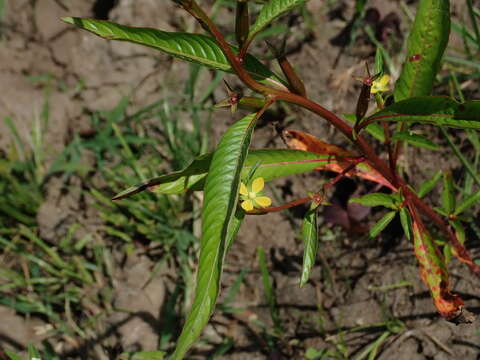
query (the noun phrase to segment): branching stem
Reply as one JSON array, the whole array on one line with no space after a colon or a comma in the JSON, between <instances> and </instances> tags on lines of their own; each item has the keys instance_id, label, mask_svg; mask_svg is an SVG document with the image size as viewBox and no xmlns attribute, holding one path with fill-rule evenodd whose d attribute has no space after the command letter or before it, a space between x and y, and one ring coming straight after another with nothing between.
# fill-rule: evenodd
<instances>
[{"instance_id":1,"label":"branching stem","mask_svg":"<svg viewBox=\"0 0 480 360\"><path fill-rule=\"evenodd\" d=\"M329 110L317 103L307 98L297 94L273 88L262 84L253 79L243 66L243 61L251 39L242 46L242 53L236 56L218 28L194 0L190 0L190 8L186 8L215 39L219 45L239 79L249 88L268 97L272 100L282 100L302 107L318 115L326 120L352 142L364 156L367 162L395 187L402 190L410 205L414 206L440 228L447 236L456 248L459 244L458 240L448 224L428 205L415 194L396 173L395 167L399 152L401 142L397 142L390 159L390 164L388 164L378 156L371 145L360 135L354 136L352 127L346 122ZM284 205L277 208L264 209L265 212L278 211L311 201L311 196ZM480 275L480 268L467 258L476 273ZM361 129L374 121L367 121L361 123ZM461 244L457 248L462 248Z\"/></svg>"}]
</instances>

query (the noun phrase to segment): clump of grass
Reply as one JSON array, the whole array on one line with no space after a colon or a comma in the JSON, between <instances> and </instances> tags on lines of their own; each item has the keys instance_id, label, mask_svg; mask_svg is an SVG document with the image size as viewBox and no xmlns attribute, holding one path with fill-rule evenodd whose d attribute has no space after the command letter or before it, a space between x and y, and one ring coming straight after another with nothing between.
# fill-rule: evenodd
<instances>
[{"instance_id":1,"label":"clump of grass","mask_svg":"<svg viewBox=\"0 0 480 360\"><path fill-rule=\"evenodd\" d=\"M36 316L43 320L46 339L42 345L29 349L45 359L58 359L69 349L77 349L100 340L106 320L113 311L113 295L112 272L121 265L115 262L114 252L119 251L126 255L138 249L151 258L167 262L180 273L177 285L168 296L168 315L171 319L160 335L161 348L168 349L172 346L171 339L177 335L178 328L175 313L184 311L192 286L192 265L194 261L191 249L197 240L193 233L198 212L196 208L198 201L190 194L168 197L151 193L140 194L135 199L112 203L111 196L124 188L166 171L176 170L185 166L188 159L207 151L211 109L209 98L214 88L198 97L194 93L201 69L192 65L189 80L183 94L175 104L166 100L158 101L131 114L128 99L122 99L113 110L95 112L90 117L93 133L83 137L76 135L57 158L47 166L46 155L50 150L43 137L48 128L48 101L29 137L29 142L22 141L13 119L6 118L14 144L5 159L0 160L0 278L0 304L10 307L23 316ZM79 177L82 196L95 206L102 224L100 230L79 238L77 234L80 224L71 224L66 234L49 241L41 237L36 217L39 207L44 203L48 179L53 176L60 177L66 181L71 177ZM193 121L185 126L177 121L180 117L189 118ZM87 153L94 160L87 166L82 159ZM13 360L19 356L11 351L9 355Z\"/></svg>"}]
</instances>

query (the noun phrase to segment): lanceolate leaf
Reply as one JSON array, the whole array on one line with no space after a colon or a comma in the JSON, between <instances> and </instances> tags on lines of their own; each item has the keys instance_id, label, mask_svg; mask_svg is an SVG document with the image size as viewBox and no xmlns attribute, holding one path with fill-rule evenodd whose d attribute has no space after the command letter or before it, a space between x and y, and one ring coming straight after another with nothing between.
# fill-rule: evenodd
<instances>
[{"instance_id":1,"label":"lanceolate leaf","mask_svg":"<svg viewBox=\"0 0 480 360\"><path fill-rule=\"evenodd\" d=\"M107 21L84 18L68 17L64 17L63 21L77 26L108 40L117 40L130 42L153 48L182 59L204 65L214 69L229 72L233 71L227 59L214 39L208 36L197 34L172 32L168 32L150 28L131 27L114 23ZM281 79L274 74L254 57L250 55L246 57L245 67L253 77L267 85L278 87L286 89ZM235 52L237 52L236 48L232 47Z\"/></svg>"},{"instance_id":2,"label":"lanceolate leaf","mask_svg":"<svg viewBox=\"0 0 480 360\"><path fill-rule=\"evenodd\" d=\"M332 160L337 160L317 168L317 170L327 170L340 173L345 170L354 160L355 156L352 152L347 151L335 145L328 144L308 133L294 130L287 130L283 132L287 145L291 148L330 156ZM388 187L396 192L396 188L391 184L381 175L366 162L362 162L357 164L355 168L346 173L347 177L356 176L372 181L373 181Z\"/></svg>"},{"instance_id":3,"label":"lanceolate leaf","mask_svg":"<svg viewBox=\"0 0 480 360\"><path fill-rule=\"evenodd\" d=\"M382 126L376 123L372 123L364 128L364 130L368 132L371 135L378 140L383 143L385 140L384 130ZM356 120L355 114L344 114L344 118L351 124L355 124Z\"/></svg>"},{"instance_id":4,"label":"lanceolate leaf","mask_svg":"<svg viewBox=\"0 0 480 360\"><path fill-rule=\"evenodd\" d=\"M232 219L232 221L228 229L226 244L226 247L225 256L228 251L232 245L234 240L236 237L245 217L245 211L239 209L235 212L235 216Z\"/></svg>"},{"instance_id":5,"label":"lanceolate leaf","mask_svg":"<svg viewBox=\"0 0 480 360\"><path fill-rule=\"evenodd\" d=\"M249 35L248 39L250 40L254 38L256 34L262 30L277 18L291 10L296 7L304 4L308 0L271 0L266 4L264 5L259 14L255 22L250 29Z\"/></svg>"},{"instance_id":6,"label":"lanceolate leaf","mask_svg":"<svg viewBox=\"0 0 480 360\"><path fill-rule=\"evenodd\" d=\"M306 214L303 221L302 229L302 233L304 244L304 250L302 272L300 283L300 287L301 286L305 285L309 279L311 270L315 263L318 247L317 219L317 204L313 203L310 209Z\"/></svg>"},{"instance_id":7,"label":"lanceolate leaf","mask_svg":"<svg viewBox=\"0 0 480 360\"><path fill-rule=\"evenodd\" d=\"M159 351L144 351L140 352L137 352L133 354L129 354L128 357L129 360L163 360L165 357L165 352ZM120 359L127 359L127 357L124 357L121 355Z\"/></svg>"},{"instance_id":8,"label":"lanceolate leaf","mask_svg":"<svg viewBox=\"0 0 480 360\"><path fill-rule=\"evenodd\" d=\"M354 155L352 152L345 150L338 146L327 143L308 133L296 130L283 130L283 136L285 140L286 138L287 145L291 148L322 154L344 158L345 157L353 157Z\"/></svg>"},{"instance_id":9,"label":"lanceolate leaf","mask_svg":"<svg viewBox=\"0 0 480 360\"><path fill-rule=\"evenodd\" d=\"M369 117L366 121L369 123L376 121L404 121L413 122L458 128L480 129L480 101L476 100L463 103L459 103L448 97L442 97L417 97L404 100L391 105Z\"/></svg>"},{"instance_id":10,"label":"lanceolate leaf","mask_svg":"<svg viewBox=\"0 0 480 360\"><path fill-rule=\"evenodd\" d=\"M425 137L411 132L412 131L399 131L394 134L391 139L394 140L399 140L404 141L414 146L426 148L432 150L436 150L440 147L429 139Z\"/></svg>"},{"instance_id":11,"label":"lanceolate leaf","mask_svg":"<svg viewBox=\"0 0 480 360\"><path fill-rule=\"evenodd\" d=\"M396 201L394 197L390 195L382 193L370 193L372 194L367 194L361 197L351 198L348 202L354 202L366 206L374 207L375 206L383 206L392 209L397 209Z\"/></svg>"},{"instance_id":12,"label":"lanceolate leaf","mask_svg":"<svg viewBox=\"0 0 480 360\"><path fill-rule=\"evenodd\" d=\"M420 186L420 188L418 192L418 196L422 198L423 197L433 190L433 189L442 176L442 172L438 171L432 178L428 180Z\"/></svg>"},{"instance_id":13,"label":"lanceolate leaf","mask_svg":"<svg viewBox=\"0 0 480 360\"><path fill-rule=\"evenodd\" d=\"M408 240L411 240L412 230L412 222L411 217L408 211L405 207L402 207L399 212L400 219L402 227L406 236Z\"/></svg>"},{"instance_id":14,"label":"lanceolate leaf","mask_svg":"<svg viewBox=\"0 0 480 360\"><path fill-rule=\"evenodd\" d=\"M214 310L219 291L220 281L226 249L232 242L227 238L235 233L235 229L231 230L237 206L240 181L240 174L246 158L256 117L252 114L232 125L223 136L213 156L205 184L204 203L202 214L202 236L200 246L200 253L196 284L195 299L177 344L173 359L183 359L186 353L199 336Z\"/></svg>"},{"instance_id":15,"label":"lanceolate leaf","mask_svg":"<svg viewBox=\"0 0 480 360\"><path fill-rule=\"evenodd\" d=\"M461 202L455 210L454 213L455 215L459 215L463 212L471 207L477 203L480 202L480 190L474 194L470 196L469 196Z\"/></svg>"},{"instance_id":16,"label":"lanceolate leaf","mask_svg":"<svg viewBox=\"0 0 480 360\"><path fill-rule=\"evenodd\" d=\"M372 226L369 232L370 237L374 238L375 237L388 226L388 224L392 221L396 214L396 211L390 211L381 218L376 224Z\"/></svg>"},{"instance_id":17,"label":"lanceolate leaf","mask_svg":"<svg viewBox=\"0 0 480 360\"><path fill-rule=\"evenodd\" d=\"M410 97L430 95L435 77L440 67L440 62L448 42L450 30L449 0L421 0L418 5L415 19L408 39L407 48L407 56L400 76L395 85L394 98L396 102L403 100Z\"/></svg>"},{"instance_id":18,"label":"lanceolate leaf","mask_svg":"<svg viewBox=\"0 0 480 360\"><path fill-rule=\"evenodd\" d=\"M9 351L4 352L9 356L10 360L20 360L24 359L22 357L18 355L13 352Z\"/></svg>"},{"instance_id":19,"label":"lanceolate leaf","mask_svg":"<svg viewBox=\"0 0 480 360\"><path fill-rule=\"evenodd\" d=\"M269 150L265 149L263 150L255 150L249 151L242 173L242 177L248 175L252 167L258 165L256 171L256 176L261 177L268 181L278 178L306 172L313 170L326 164L336 162L327 155L321 155L313 153L295 150L279 149ZM182 193L188 190L202 190L204 185L204 181L212 159L212 154L207 154L199 157L192 162L186 169L176 172L151 179L127 189L114 197L114 200L118 200L148 189L158 193L169 194L175 194Z\"/></svg>"},{"instance_id":20,"label":"lanceolate leaf","mask_svg":"<svg viewBox=\"0 0 480 360\"><path fill-rule=\"evenodd\" d=\"M430 235L423 225L414 220L413 223L413 233L415 253L420 265L420 271L422 279L429 289L436 307L439 313L448 320L452 320L459 317L462 313L463 306L463 302L460 297L451 293L449 287L448 273L445 264L443 256Z\"/></svg>"}]
</instances>

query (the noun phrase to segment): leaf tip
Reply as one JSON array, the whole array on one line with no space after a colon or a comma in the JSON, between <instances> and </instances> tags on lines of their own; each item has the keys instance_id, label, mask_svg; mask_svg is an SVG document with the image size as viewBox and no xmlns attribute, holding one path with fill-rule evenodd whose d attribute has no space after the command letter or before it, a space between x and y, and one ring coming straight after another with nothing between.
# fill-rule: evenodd
<instances>
[{"instance_id":1,"label":"leaf tip","mask_svg":"<svg viewBox=\"0 0 480 360\"><path fill-rule=\"evenodd\" d=\"M448 318L446 318L446 320L456 325L465 324L470 324L474 322L476 318L474 314L471 312L462 307L459 309L459 313L455 314L455 316Z\"/></svg>"},{"instance_id":2,"label":"leaf tip","mask_svg":"<svg viewBox=\"0 0 480 360\"><path fill-rule=\"evenodd\" d=\"M74 24L75 20L73 17L62 17L61 20L66 23L70 24Z\"/></svg>"},{"instance_id":3,"label":"leaf tip","mask_svg":"<svg viewBox=\"0 0 480 360\"><path fill-rule=\"evenodd\" d=\"M117 194L110 199L113 201L121 200L123 198L122 194Z\"/></svg>"}]
</instances>

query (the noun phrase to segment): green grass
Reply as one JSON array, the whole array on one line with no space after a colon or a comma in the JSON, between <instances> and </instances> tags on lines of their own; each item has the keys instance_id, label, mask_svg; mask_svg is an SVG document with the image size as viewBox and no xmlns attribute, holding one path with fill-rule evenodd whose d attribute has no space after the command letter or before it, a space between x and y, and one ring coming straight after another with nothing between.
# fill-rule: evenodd
<instances>
[{"instance_id":1,"label":"green grass","mask_svg":"<svg viewBox=\"0 0 480 360\"><path fill-rule=\"evenodd\" d=\"M112 195L143 180L169 171L182 169L193 157L209 150L212 108L210 96L223 77L216 74L206 92L195 93L203 70L192 64L189 78L181 94L160 100L141 109L133 109L126 97L112 110L94 112L89 119L94 132L86 137L75 135L53 162L46 161L52 152L42 135L48 130L50 105L47 97L26 141L20 137L13 118L4 119L11 132L12 146L0 160L0 304L13 308L20 316L35 316L50 324L46 340L40 344L8 353L11 359L23 358L24 353L49 360L60 359L63 354L54 347L66 338L79 342L95 341L110 314L116 310L112 305L114 300L113 273L118 265L115 255L119 253L127 255L140 250L161 266L167 265L178 274L173 288L169 290L161 315L162 325L158 350L171 351L192 292L200 202L194 195L166 196L145 192L117 202L110 201ZM98 233L78 236L81 224L71 223L63 234L51 241L41 237L36 217L39 208L44 202L51 177L61 178L69 192L74 190L70 184L74 183L84 202L94 204L100 220ZM472 25L454 24L453 30L463 38L464 47L451 52L446 58L447 75L444 79L452 95L461 101L465 96L462 85L479 77L478 53L480 46L478 31L478 10L470 5L468 14ZM375 338L356 354L357 359L372 359L389 338L405 330L399 320L385 315L385 322L338 332L331 336L333 344L326 349L307 348L305 356L310 359L349 358L349 344L344 335L376 328ZM278 306L271 275L266 265L265 252L259 250L259 265L263 283L264 304L269 308L271 326L256 320L259 336L271 352L286 347L288 330ZM461 141L451 132L443 132L445 139L466 170L456 183L464 199L475 194L479 188L480 140L477 133L467 131ZM246 311L232 305L246 276L247 269L241 271L226 293L219 308L224 315ZM211 358L225 354L235 345L230 337L212 348ZM286 26L280 25L266 30L263 36L284 35ZM124 354L123 358L142 359L161 354ZM322 336L326 334L321 323L316 324L310 318L312 328ZM216 6L233 6L235 2L218 0ZM329 268L325 268L324 280L333 283ZM395 73L396 59L391 59L391 72ZM475 224L469 224L472 231L480 232ZM462 146L472 150L462 155ZM86 155L92 158L90 162L84 161ZM188 119L186 125L177 119ZM0 0L0 19L3 4ZM340 238L335 231L332 237Z\"/></svg>"},{"instance_id":2,"label":"green grass","mask_svg":"<svg viewBox=\"0 0 480 360\"><path fill-rule=\"evenodd\" d=\"M90 118L93 135L83 138L77 134L53 162L46 162L51 150L42 135L48 131L49 105L47 98L40 117L35 120L27 141L22 140L12 118L5 119L13 140L10 151L0 161L0 273L0 304L10 307L22 316L37 316L50 326L46 341L36 347L43 359L55 359L61 357L61 352L54 351L53 345L70 338L79 344L95 340L109 315L117 309L112 308L114 292L112 275L117 266L114 253L122 252L127 255L138 249L157 262L178 270L177 288L167 295L166 314L170 319L160 335L160 348L170 350L177 335L179 318L184 311L193 286L193 265L195 256L192 249L197 240L193 234L198 218L199 201L189 194L182 196L169 197L146 192L117 202L110 201L112 195L144 179L184 167L191 158L208 150L211 112L213 108L208 99L214 88L197 97L194 91L201 69L192 65L189 80L182 95L174 99L164 99L131 113L128 99L123 99L113 110L94 112ZM71 224L65 234L49 240L41 238L36 216L45 199L51 177L61 178L68 192L77 191L83 201L97 208L100 225L96 232L77 236L81 224ZM193 126L186 126L177 120L183 117L192 119ZM92 160L86 163L84 159L87 154Z\"/></svg>"}]
</instances>

